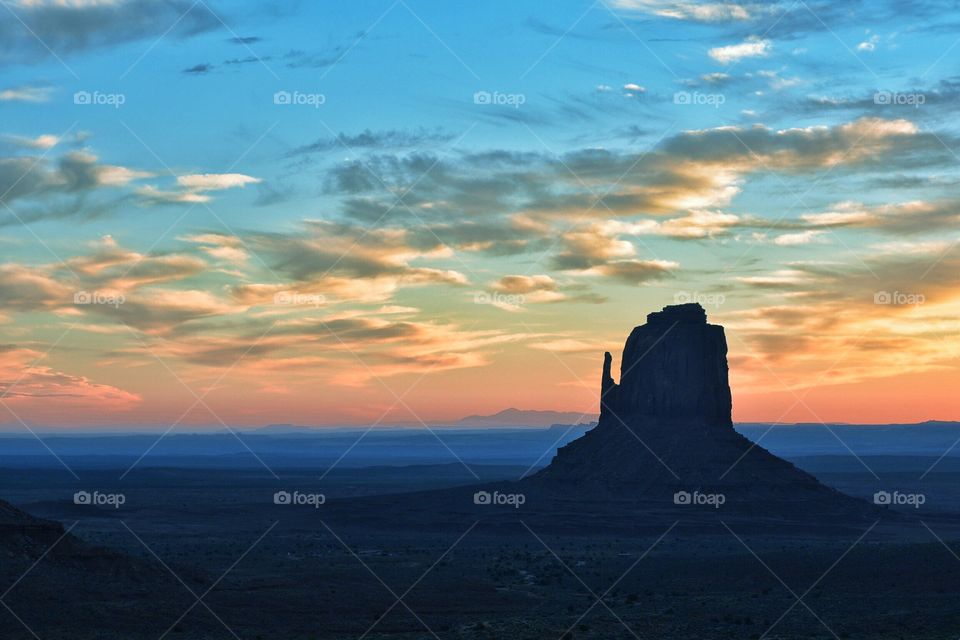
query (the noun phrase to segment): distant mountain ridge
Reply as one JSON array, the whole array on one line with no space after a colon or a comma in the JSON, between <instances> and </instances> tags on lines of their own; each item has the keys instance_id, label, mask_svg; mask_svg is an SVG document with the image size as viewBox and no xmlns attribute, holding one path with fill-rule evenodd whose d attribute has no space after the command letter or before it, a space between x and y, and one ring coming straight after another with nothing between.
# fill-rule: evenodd
<instances>
[{"instance_id":1,"label":"distant mountain ridge","mask_svg":"<svg viewBox=\"0 0 960 640\"><path fill-rule=\"evenodd\" d=\"M576 424L595 417L593 413L585 414L578 412L566 412L546 410L524 410L513 408L509 408L490 415L473 415L465 417L453 424L462 427L524 426L548 427L558 424Z\"/></svg>"},{"instance_id":2,"label":"distant mountain ridge","mask_svg":"<svg viewBox=\"0 0 960 640\"><path fill-rule=\"evenodd\" d=\"M425 423L431 427L447 427L474 428L487 426L548 427L558 424L589 424L596 421L598 411L594 410L586 413L539 410L521 410L511 408L491 415L474 415L446 421L429 420ZM33 428L33 432L45 438L107 438L140 437L163 433L163 427L147 427L112 430L42 426ZM303 425L290 423L275 423L262 426L233 426L236 432L242 434L273 435L364 431L369 425L364 423ZM872 423L826 422L830 428L853 428L878 432L889 432L922 428L933 429L960 429L960 421L942 420L927 420L918 422ZM823 429L822 423L774 423L763 421L741 421L733 423L736 429L751 438L758 431L764 431L772 426L774 432L792 429ZM221 435L226 432L222 424L187 428L178 433L195 436ZM1 439L24 437L35 440L32 434L18 424L0 424ZM423 429L423 422L397 422L379 424L376 430L383 431L402 429Z\"/></svg>"}]
</instances>

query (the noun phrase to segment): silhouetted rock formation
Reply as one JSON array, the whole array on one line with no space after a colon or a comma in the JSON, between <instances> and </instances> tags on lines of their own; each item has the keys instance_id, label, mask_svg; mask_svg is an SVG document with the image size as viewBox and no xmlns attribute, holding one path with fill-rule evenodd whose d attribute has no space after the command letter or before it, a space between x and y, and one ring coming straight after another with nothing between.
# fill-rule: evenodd
<instances>
[{"instance_id":1,"label":"silhouetted rock formation","mask_svg":"<svg viewBox=\"0 0 960 640\"><path fill-rule=\"evenodd\" d=\"M4 501L0 500L0 555L15 556L28 556L43 552L60 539L64 533L64 527L59 523L44 520L34 517ZM69 544L74 541L60 540Z\"/></svg>"},{"instance_id":2,"label":"silhouetted rock formation","mask_svg":"<svg viewBox=\"0 0 960 640\"><path fill-rule=\"evenodd\" d=\"M872 505L844 495L819 483L815 478L741 436L733 429L724 328L707 323L705 311L699 304L669 306L648 315L646 323L632 330L623 352L619 385L611 378L611 355L605 352L601 382L601 408L598 426L559 450L551 465L526 481L530 489L571 496L607 496L612 499L674 502L675 492L723 493L726 509L772 511L794 515L804 511L820 513L836 511L861 512L872 511Z\"/></svg>"},{"instance_id":3,"label":"silhouetted rock formation","mask_svg":"<svg viewBox=\"0 0 960 640\"><path fill-rule=\"evenodd\" d=\"M621 363L621 382L618 386L610 376L611 356L605 352L602 391L604 395L600 413L649 422L655 421L731 427L731 397L728 381L725 338L722 327L707 324L705 311L698 303L666 307L663 311L648 314L647 323L633 329L626 343Z\"/></svg>"},{"instance_id":4,"label":"silhouetted rock formation","mask_svg":"<svg viewBox=\"0 0 960 640\"><path fill-rule=\"evenodd\" d=\"M548 467L519 481L499 482L406 494L402 500L393 495L328 501L323 516L331 522L424 529L460 530L468 522L481 522L486 532L524 532L528 525L538 530L576 533L599 532L662 533L667 526L678 525L688 532L727 533L723 525L734 522L738 531L793 534L812 531L822 534L861 532L863 525L907 516L884 512L866 501L844 495L740 435L733 427L724 328L708 324L702 306L694 304L665 307L632 331L624 347L619 385L611 376L612 356L605 352L601 380L601 408L598 425L560 449ZM495 496L524 496L522 507L491 500Z\"/></svg>"}]
</instances>

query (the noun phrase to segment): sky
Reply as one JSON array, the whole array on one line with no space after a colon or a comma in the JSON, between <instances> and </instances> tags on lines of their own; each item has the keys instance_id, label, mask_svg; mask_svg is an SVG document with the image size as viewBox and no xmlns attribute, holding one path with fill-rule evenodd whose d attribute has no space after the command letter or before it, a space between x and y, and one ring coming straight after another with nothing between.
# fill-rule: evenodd
<instances>
[{"instance_id":1,"label":"sky","mask_svg":"<svg viewBox=\"0 0 960 640\"><path fill-rule=\"evenodd\" d=\"M16 427L156 429L208 425L430 423L513 408L597 413L602 351L618 354L631 328L668 303L699 302L727 332L735 421L880 423L959 419L960 291L958 130L960 3L923 1L686 2L651 0L456 3L443 1L263 2L196 0L8 0L0 8L0 423Z\"/></svg>"}]
</instances>

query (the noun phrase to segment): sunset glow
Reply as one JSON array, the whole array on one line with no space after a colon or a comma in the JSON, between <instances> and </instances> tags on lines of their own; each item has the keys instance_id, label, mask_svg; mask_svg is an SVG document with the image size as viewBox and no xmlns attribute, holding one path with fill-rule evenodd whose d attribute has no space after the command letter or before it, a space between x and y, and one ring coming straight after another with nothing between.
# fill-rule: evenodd
<instances>
[{"instance_id":1,"label":"sunset glow","mask_svg":"<svg viewBox=\"0 0 960 640\"><path fill-rule=\"evenodd\" d=\"M701 302L712 323L726 326L736 421L856 423L960 419L956 388L960 385L960 231L956 59L942 54L954 39L929 16L876 15L869 29L854 20L825 32L795 9L768 28L770 6L607 0L585 11L582 3L470 5L370 2L271 10L241 2L219 15L203 4L23 1L6 3L31 29L3 32L0 103L0 424L12 427L131 429L283 423L314 425L435 423L512 408L583 412L583 422L597 418L601 354L611 350L617 371L623 337L650 312L678 302ZM166 35L147 26L175 24Z\"/></svg>"}]
</instances>

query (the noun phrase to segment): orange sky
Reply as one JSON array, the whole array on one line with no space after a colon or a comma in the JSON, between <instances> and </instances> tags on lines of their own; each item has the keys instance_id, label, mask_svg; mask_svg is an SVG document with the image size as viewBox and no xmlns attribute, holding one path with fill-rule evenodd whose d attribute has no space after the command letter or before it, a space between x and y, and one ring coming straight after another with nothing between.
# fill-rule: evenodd
<instances>
[{"instance_id":1,"label":"orange sky","mask_svg":"<svg viewBox=\"0 0 960 640\"><path fill-rule=\"evenodd\" d=\"M436 2L415 19L401 5L303 3L269 16L237 10L228 22L251 32L239 39L221 30L226 21L171 16L169 3L149 3L155 20L143 20L136 2L108 12L97 2L19 2L0 52L0 423L7 426L167 428L172 425L352 424L439 421L515 408L575 411L595 417L602 353L618 354L631 329L664 305L697 300L727 332L736 421L910 422L960 418L955 389L960 385L960 124L960 84L950 66L956 41L936 12L908 18L860 7L830 12L831 28L814 24L805 5L777 7L776 31L764 3L692 12L690 2L607 1L595 3L468 3L454 11ZM573 25L559 40L553 23Z\"/></svg>"}]
</instances>

